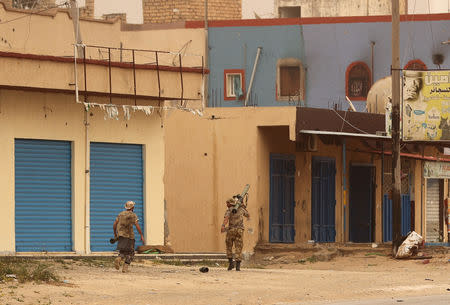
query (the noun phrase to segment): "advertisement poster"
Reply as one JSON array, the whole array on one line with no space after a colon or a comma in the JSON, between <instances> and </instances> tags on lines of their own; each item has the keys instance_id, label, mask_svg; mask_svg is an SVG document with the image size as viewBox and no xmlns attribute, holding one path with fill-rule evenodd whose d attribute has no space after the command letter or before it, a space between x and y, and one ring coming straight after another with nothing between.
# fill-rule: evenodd
<instances>
[{"instance_id":1,"label":"advertisement poster","mask_svg":"<svg viewBox=\"0 0 450 305\"><path fill-rule=\"evenodd\" d=\"M428 161L424 162L424 178L446 179L450 179L450 163L444 162L431 162Z\"/></svg>"},{"instance_id":2,"label":"advertisement poster","mask_svg":"<svg viewBox=\"0 0 450 305\"><path fill-rule=\"evenodd\" d=\"M402 117L401 121L402 127L402 136L404 141L450 141L450 71L446 70L432 71L420 71L404 70L402 81Z\"/></svg>"}]
</instances>

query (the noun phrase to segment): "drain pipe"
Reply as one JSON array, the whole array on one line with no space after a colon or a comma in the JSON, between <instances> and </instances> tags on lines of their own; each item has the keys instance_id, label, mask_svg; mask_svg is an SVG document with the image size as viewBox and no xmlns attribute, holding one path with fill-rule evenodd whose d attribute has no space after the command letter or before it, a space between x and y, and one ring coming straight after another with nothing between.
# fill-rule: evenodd
<instances>
[{"instance_id":1,"label":"drain pipe","mask_svg":"<svg viewBox=\"0 0 450 305\"><path fill-rule=\"evenodd\" d=\"M85 254L90 254L90 205L89 196L90 168L89 151L90 153L89 144L88 129L89 125L88 118L89 118L88 109L85 109L85 118L84 122L85 128L85 213L84 217L85 227Z\"/></svg>"},{"instance_id":2,"label":"drain pipe","mask_svg":"<svg viewBox=\"0 0 450 305\"><path fill-rule=\"evenodd\" d=\"M243 105L247 106L248 101L250 94L253 82L255 73L259 58L262 48L263 47L258 47L255 60L251 77L248 90L246 96L245 100L245 104Z\"/></svg>"},{"instance_id":3,"label":"drain pipe","mask_svg":"<svg viewBox=\"0 0 450 305\"><path fill-rule=\"evenodd\" d=\"M345 139L343 139L342 150L342 174L343 194L343 240L341 241L345 242L346 240L346 218L347 210L346 212L347 204L347 197L346 176L346 144Z\"/></svg>"}]
</instances>

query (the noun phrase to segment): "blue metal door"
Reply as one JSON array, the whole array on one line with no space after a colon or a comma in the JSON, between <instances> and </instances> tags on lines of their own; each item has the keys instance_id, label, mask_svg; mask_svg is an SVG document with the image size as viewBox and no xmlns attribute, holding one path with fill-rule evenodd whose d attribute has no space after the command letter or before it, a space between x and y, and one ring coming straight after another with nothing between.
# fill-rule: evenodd
<instances>
[{"instance_id":1,"label":"blue metal door","mask_svg":"<svg viewBox=\"0 0 450 305\"><path fill-rule=\"evenodd\" d=\"M392 241L393 232L392 199L389 198L388 194L383 195L383 242L387 242ZM407 235L411 230L411 205L410 194L401 194L401 218L402 216L401 225L401 235Z\"/></svg>"},{"instance_id":2,"label":"blue metal door","mask_svg":"<svg viewBox=\"0 0 450 305\"><path fill-rule=\"evenodd\" d=\"M335 196L335 176L336 172L334 159L321 157L313 157L312 164L312 205L311 218L312 216L311 231L312 239L317 242L335 242L335 237L336 233L335 226L335 207L336 203Z\"/></svg>"},{"instance_id":3,"label":"blue metal door","mask_svg":"<svg viewBox=\"0 0 450 305\"><path fill-rule=\"evenodd\" d=\"M140 227L144 230L143 203L143 170L142 149L142 145L103 143L91 143L90 148L91 152L90 157L90 207L91 251L97 252L102 251L111 251L115 250L115 245L110 245L109 240L113 235L112 226L115 219L120 212L124 210L124 205L126 201L131 200L136 203L134 212L138 215ZM135 228L136 246L141 245L139 235Z\"/></svg>"},{"instance_id":4,"label":"blue metal door","mask_svg":"<svg viewBox=\"0 0 450 305\"><path fill-rule=\"evenodd\" d=\"M25 139L15 139L15 235L17 252L36 252L40 251L57 252L63 252L72 251L71 198L71 143L62 141L33 140Z\"/></svg>"},{"instance_id":5,"label":"blue metal door","mask_svg":"<svg viewBox=\"0 0 450 305\"><path fill-rule=\"evenodd\" d=\"M271 154L270 159L270 197L269 238L269 242L293 243L295 235L294 218L295 196L294 198L295 188L295 156L276 154Z\"/></svg>"}]
</instances>

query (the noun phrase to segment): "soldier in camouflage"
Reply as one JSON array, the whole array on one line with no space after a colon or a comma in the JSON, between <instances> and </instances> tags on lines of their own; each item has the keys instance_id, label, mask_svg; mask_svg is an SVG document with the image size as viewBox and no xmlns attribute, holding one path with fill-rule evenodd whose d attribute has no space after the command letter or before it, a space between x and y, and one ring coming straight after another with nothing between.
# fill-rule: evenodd
<instances>
[{"instance_id":1,"label":"soldier in camouflage","mask_svg":"<svg viewBox=\"0 0 450 305\"><path fill-rule=\"evenodd\" d=\"M231 198L226 201L227 206L227 210L224 216L223 223L221 227L221 232L227 232L226 237L226 252L229 263L228 270L232 270L234 268L232 248L234 243L235 251L236 271L240 271L241 257L242 250L243 246L243 236L244 228L243 219L244 215L248 220L250 216L244 205L240 204L237 209L235 208L237 201L235 198ZM227 223L229 224L227 229L226 227Z\"/></svg>"},{"instance_id":2,"label":"soldier in camouflage","mask_svg":"<svg viewBox=\"0 0 450 305\"><path fill-rule=\"evenodd\" d=\"M126 210L121 212L117 217L113 225L114 235L118 241L117 250L119 250L119 256L115 259L114 263L117 270L119 270L123 259L124 261L122 272L127 272L135 253L134 249L135 245L135 238L133 229L133 225L135 225L138 232L139 232L141 241L145 244L144 237L141 229L138 222L138 216L134 213L134 209L135 203L132 201L127 201L124 206Z\"/></svg>"}]
</instances>

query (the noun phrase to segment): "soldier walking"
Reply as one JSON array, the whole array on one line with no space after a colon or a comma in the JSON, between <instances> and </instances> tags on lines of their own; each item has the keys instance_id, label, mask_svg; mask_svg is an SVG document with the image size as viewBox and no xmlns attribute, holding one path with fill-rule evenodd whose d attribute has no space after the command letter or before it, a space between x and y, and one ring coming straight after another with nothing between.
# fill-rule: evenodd
<instances>
[{"instance_id":1,"label":"soldier walking","mask_svg":"<svg viewBox=\"0 0 450 305\"><path fill-rule=\"evenodd\" d=\"M138 218L134 211L135 202L131 201L127 201L125 204L125 211L122 211L117 217L113 225L114 236L118 241L117 250L119 250L119 256L115 259L114 263L117 270L119 270L123 259L124 261L122 272L128 272L129 265L130 265L134 257L135 251L135 238L133 229L133 225L135 225L138 232L139 232L141 241L145 244L144 237L141 229L138 222Z\"/></svg>"},{"instance_id":2,"label":"soldier walking","mask_svg":"<svg viewBox=\"0 0 450 305\"><path fill-rule=\"evenodd\" d=\"M232 247L234 243L235 251L236 271L240 271L241 257L243 245L243 240L244 226L243 219L244 215L248 220L251 217L243 204L238 204L238 198L231 198L226 201L227 206L227 210L225 213L223 223L221 227L221 232L227 232L226 237L226 252L229 263L228 270L232 270L234 268ZM227 229L226 227L227 223L229 224Z\"/></svg>"}]
</instances>

